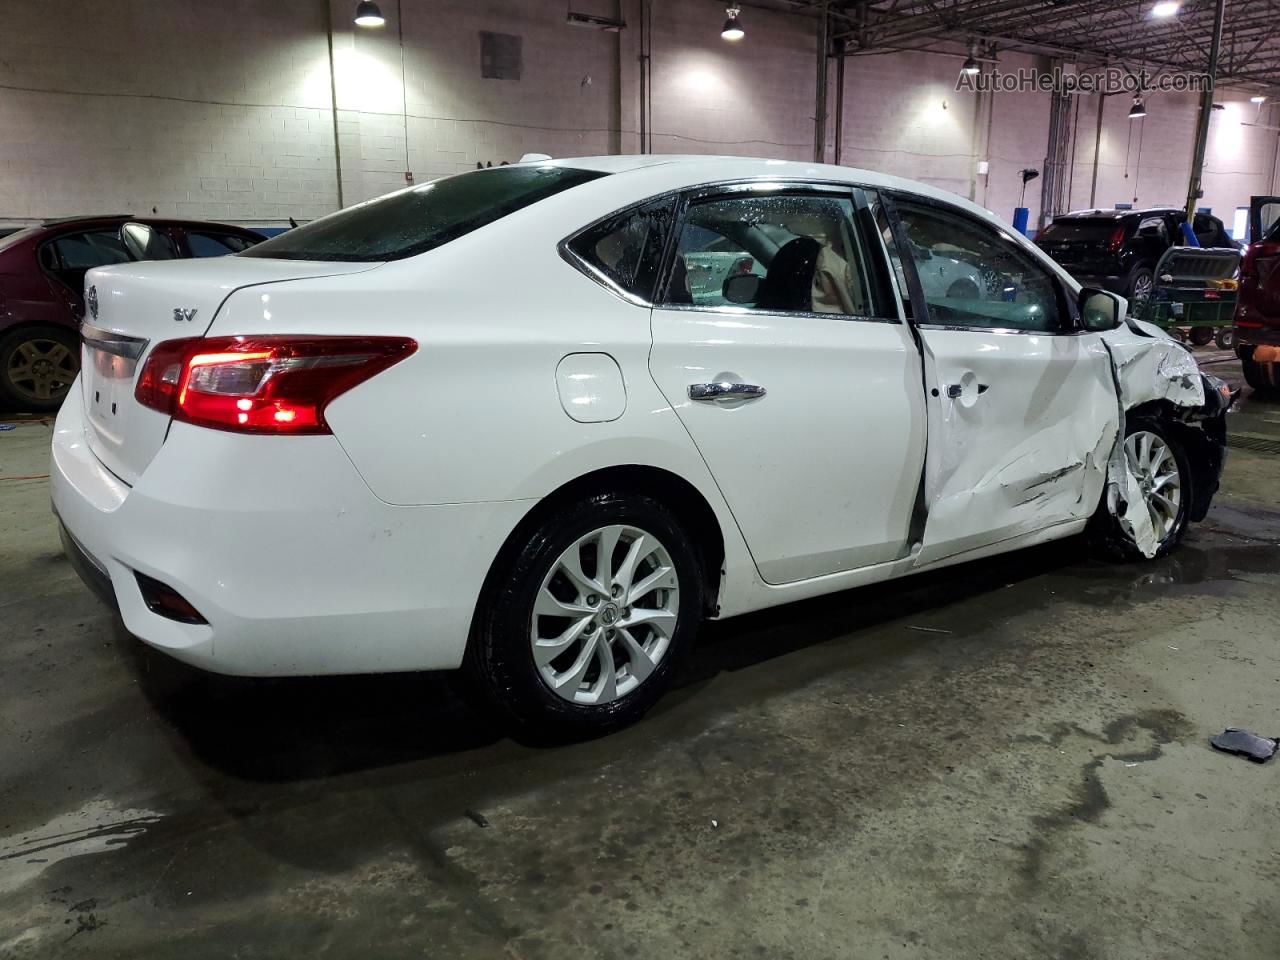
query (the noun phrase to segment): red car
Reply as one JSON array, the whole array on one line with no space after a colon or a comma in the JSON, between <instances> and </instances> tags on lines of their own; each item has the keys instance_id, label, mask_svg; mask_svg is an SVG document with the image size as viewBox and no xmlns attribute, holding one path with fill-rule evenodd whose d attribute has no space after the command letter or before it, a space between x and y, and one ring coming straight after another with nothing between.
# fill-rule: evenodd
<instances>
[{"instance_id":1,"label":"red car","mask_svg":"<svg viewBox=\"0 0 1280 960\"><path fill-rule=\"evenodd\" d=\"M242 227L213 223L154 219L119 215L51 220L0 237L0 406L43 411L57 408L78 372L80 357L78 327L84 311L83 294L85 272L96 266L132 261L218 256L239 252L265 239L262 235Z\"/></svg>"},{"instance_id":2,"label":"red car","mask_svg":"<svg viewBox=\"0 0 1280 960\"><path fill-rule=\"evenodd\" d=\"M1250 243L1241 259L1240 284L1234 318L1235 350L1241 361L1246 382L1256 390L1266 390L1280 387L1280 197L1253 197L1250 211Z\"/></svg>"}]
</instances>

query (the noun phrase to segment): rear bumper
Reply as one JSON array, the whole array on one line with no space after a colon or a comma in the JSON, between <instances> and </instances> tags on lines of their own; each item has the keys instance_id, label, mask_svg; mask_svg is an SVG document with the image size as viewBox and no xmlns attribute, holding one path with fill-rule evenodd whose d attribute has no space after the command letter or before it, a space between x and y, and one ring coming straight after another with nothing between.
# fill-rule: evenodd
<instances>
[{"instance_id":1,"label":"rear bumper","mask_svg":"<svg viewBox=\"0 0 1280 960\"><path fill-rule=\"evenodd\" d=\"M113 476L87 448L81 405L68 401L57 416L50 469L53 505L64 532L64 549L85 582L117 608L128 630L146 643L203 669L235 675L278 676L449 669L460 665L477 599L493 556L531 504L524 501L412 507L392 506L375 498L332 436L292 437L242 436L174 423L164 445L132 489ZM147 609L134 571L168 584L195 606L208 624L181 623Z\"/></svg>"}]
</instances>

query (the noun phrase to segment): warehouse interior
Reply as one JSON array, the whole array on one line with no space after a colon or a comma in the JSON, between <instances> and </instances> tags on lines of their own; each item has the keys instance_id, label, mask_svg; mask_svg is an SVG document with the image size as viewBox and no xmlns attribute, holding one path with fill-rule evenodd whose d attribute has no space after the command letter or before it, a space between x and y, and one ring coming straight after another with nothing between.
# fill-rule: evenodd
<instances>
[{"instance_id":1,"label":"warehouse interior","mask_svg":"<svg viewBox=\"0 0 1280 960\"><path fill-rule=\"evenodd\" d=\"M1197 282L1197 303L1166 291L1156 261L1116 278L1075 277L1176 338L1224 405L1226 463L1211 507L1176 548L1134 563L1099 560L1084 533L896 579L706 622L666 694L639 723L602 736L564 739L517 728L481 706L468 675L427 671L335 676L225 676L187 664L135 636L114 606L89 592L51 495L51 451L91 361L0 396L0 958L287 957L622 958L1268 958L1280 943L1280 762L1216 750L1209 737L1239 726L1280 747L1280 649L1274 601L1280 578L1280 328L1280 184L1280 4L1218 0L688 0L0 0L0 373L29 323L5 244L70 222L109 223L142 283L150 261L125 238L125 221L200 222L249 238L227 254L401 189L504 165L651 154L789 161L811 180L833 165L909 179L974 203L1048 251L1053 221L1164 218L1164 245L1214 248L1218 273ZM68 318L45 358L79 356L79 329L107 312L107 285L83 266L57 306ZM468 390L437 419L447 425L506 390L477 359ZM529 282L521 269L477 264L475 289ZM289 546L269 537L236 545L248 563ZM174 325L214 310L171 294ZM1063 79L1110 78L1106 92L1063 91ZM192 471L175 503L218 485ZM869 431L895 431L870 408L857 415ZM205 257L175 234L173 258ZM479 550L480 531L443 547ZM731 317L702 339L734 336ZM278 508L238 502L246 516Z\"/></svg>"}]
</instances>

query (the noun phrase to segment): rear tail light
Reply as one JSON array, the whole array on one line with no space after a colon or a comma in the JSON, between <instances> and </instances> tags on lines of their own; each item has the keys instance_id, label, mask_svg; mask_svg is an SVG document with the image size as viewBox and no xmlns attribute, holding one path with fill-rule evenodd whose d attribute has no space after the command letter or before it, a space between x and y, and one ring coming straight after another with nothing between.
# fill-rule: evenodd
<instances>
[{"instance_id":1,"label":"rear tail light","mask_svg":"<svg viewBox=\"0 0 1280 960\"><path fill-rule=\"evenodd\" d=\"M1116 228L1109 240L1107 246L1107 250L1112 253L1118 252L1123 245L1125 237L1125 227L1122 225Z\"/></svg>"},{"instance_id":2,"label":"rear tail light","mask_svg":"<svg viewBox=\"0 0 1280 960\"><path fill-rule=\"evenodd\" d=\"M177 420L220 429L257 433L326 434L331 432L324 419L324 407L335 398L413 353L418 345L412 339L397 337L248 336L216 338L189 338L159 343L151 352L138 379L134 397L142 404L167 414Z\"/></svg>"}]
</instances>

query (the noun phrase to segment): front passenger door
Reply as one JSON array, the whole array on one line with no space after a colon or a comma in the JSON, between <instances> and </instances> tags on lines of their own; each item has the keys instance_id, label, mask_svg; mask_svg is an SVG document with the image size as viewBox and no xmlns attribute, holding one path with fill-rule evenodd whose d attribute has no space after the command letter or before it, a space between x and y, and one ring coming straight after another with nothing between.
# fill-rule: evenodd
<instances>
[{"instance_id":1,"label":"front passenger door","mask_svg":"<svg viewBox=\"0 0 1280 960\"><path fill-rule=\"evenodd\" d=\"M1088 517L1100 501L1107 459L1116 437L1118 410L1109 357L1099 335L1077 327L1064 288L1050 268L1008 234L952 206L905 196L897 198L898 224L896 252L920 280L913 293L918 328L924 345L929 417L929 451L925 493L929 511L917 563L927 563ZM967 272L983 278L978 291L930 278Z\"/></svg>"},{"instance_id":2,"label":"front passenger door","mask_svg":"<svg viewBox=\"0 0 1280 960\"><path fill-rule=\"evenodd\" d=\"M665 289L652 313L651 373L708 465L766 583L783 584L891 560L906 554L924 454L924 415L919 354L891 296L883 249L873 231L862 194L847 187L773 186L705 191L688 199L667 266Z\"/></svg>"}]
</instances>

